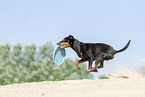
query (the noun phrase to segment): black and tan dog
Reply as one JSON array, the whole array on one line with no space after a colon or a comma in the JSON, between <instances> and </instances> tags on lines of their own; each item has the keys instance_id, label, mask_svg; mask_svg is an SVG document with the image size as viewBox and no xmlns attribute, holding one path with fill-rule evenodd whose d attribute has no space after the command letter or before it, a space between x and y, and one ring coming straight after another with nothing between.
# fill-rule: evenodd
<instances>
[{"instance_id":1,"label":"black and tan dog","mask_svg":"<svg viewBox=\"0 0 145 97\"><path fill-rule=\"evenodd\" d=\"M61 46L60 47L60 48L64 48L71 47L77 54L81 59L82 60L77 61L75 64L75 66L79 69L80 69L78 65L79 63L83 63L84 62L89 61L89 65L88 70L85 71L86 73L91 72L98 72L97 68L98 69L99 68L103 68L103 64L104 60L108 60L113 59L115 54L123 51L127 49L129 45L131 40L130 39L126 46L122 49L117 51L113 49L114 48L106 44L100 43L85 43L81 42L73 37L74 36L70 35L69 36L65 38L61 41L58 43L56 44ZM93 61L95 61L95 65L93 68L92 65ZM99 64L100 62L100 66Z\"/></svg>"}]
</instances>

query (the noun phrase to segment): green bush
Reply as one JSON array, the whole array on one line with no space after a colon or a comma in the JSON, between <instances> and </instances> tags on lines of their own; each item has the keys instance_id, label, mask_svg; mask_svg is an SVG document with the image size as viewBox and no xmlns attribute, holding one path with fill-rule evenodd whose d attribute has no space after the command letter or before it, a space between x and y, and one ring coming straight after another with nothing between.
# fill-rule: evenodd
<instances>
[{"instance_id":1,"label":"green bush","mask_svg":"<svg viewBox=\"0 0 145 97\"><path fill-rule=\"evenodd\" d=\"M50 42L49 42L38 48L37 47L35 44L27 45L23 47L21 44L14 45L12 49L10 45L11 44L0 45L0 85L3 85L17 83L29 82L52 81L66 80L83 79L88 79L93 78L92 74L88 74L84 73L85 68L86 70L86 65L84 64L80 64L81 70L77 70L74 64L75 62L70 59L65 59L65 60L62 65L57 65L53 63L53 54L54 48Z\"/></svg>"}]
</instances>

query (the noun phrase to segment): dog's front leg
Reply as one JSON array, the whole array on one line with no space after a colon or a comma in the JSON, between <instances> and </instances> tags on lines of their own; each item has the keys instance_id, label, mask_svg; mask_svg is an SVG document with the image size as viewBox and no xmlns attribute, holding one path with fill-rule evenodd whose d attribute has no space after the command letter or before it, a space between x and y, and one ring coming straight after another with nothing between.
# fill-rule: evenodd
<instances>
[{"instance_id":1,"label":"dog's front leg","mask_svg":"<svg viewBox=\"0 0 145 97\"><path fill-rule=\"evenodd\" d=\"M75 63L75 67L76 65L77 69L80 69L78 65L79 64L87 61L83 59L80 60L76 62Z\"/></svg>"},{"instance_id":2,"label":"dog's front leg","mask_svg":"<svg viewBox=\"0 0 145 97\"><path fill-rule=\"evenodd\" d=\"M92 57L89 61L89 63L88 70L92 69L93 58L92 60Z\"/></svg>"}]
</instances>

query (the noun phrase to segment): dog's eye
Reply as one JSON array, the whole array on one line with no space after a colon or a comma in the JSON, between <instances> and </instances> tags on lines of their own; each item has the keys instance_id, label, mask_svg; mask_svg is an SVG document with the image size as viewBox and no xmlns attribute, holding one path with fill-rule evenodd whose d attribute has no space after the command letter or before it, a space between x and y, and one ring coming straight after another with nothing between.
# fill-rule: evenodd
<instances>
[{"instance_id":1,"label":"dog's eye","mask_svg":"<svg viewBox=\"0 0 145 97\"><path fill-rule=\"evenodd\" d=\"M65 42L68 42L68 39L65 39Z\"/></svg>"}]
</instances>

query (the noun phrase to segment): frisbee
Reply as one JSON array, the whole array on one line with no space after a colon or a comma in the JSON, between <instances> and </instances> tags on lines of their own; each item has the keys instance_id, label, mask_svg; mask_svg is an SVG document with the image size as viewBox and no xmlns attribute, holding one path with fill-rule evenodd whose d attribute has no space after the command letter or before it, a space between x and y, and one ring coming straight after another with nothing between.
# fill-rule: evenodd
<instances>
[{"instance_id":1,"label":"frisbee","mask_svg":"<svg viewBox=\"0 0 145 97\"><path fill-rule=\"evenodd\" d=\"M53 55L53 60L55 64L60 65L64 60L64 58L66 55L65 49L63 48L58 47L54 52Z\"/></svg>"}]
</instances>

